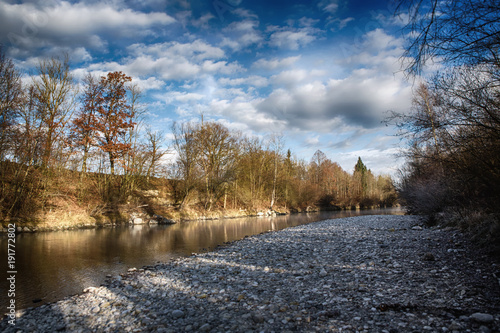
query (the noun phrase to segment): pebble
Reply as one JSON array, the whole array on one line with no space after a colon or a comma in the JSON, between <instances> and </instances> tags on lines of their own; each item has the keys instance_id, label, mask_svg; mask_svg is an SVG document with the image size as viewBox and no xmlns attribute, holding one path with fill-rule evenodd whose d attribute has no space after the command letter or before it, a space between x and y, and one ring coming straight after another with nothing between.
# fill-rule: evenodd
<instances>
[{"instance_id":1,"label":"pebble","mask_svg":"<svg viewBox=\"0 0 500 333\"><path fill-rule=\"evenodd\" d=\"M9 325L6 318L0 322L2 332L252 332L500 332L500 290L496 275L498 267L491 258L474 250L466 236L452 229L426 228L412 229L422 221L419 216L362 216L323 221L249 237L239 241L226 244L212 252L197 254L140 269L132 268L122 275L108 278L103 286L87 288L84 293L66 298L57 302L17 312L16 326ZM451 243L458 251L447 251Z\"/></svg>"},{"instance_id":2,"label":"pebble","mask_svg":"<svg viewBox=\"0 0 500 333\"><path fill-rule=\"evenodd\" d=\"M470 317L476 321L480 323L485 323L483 324L491 323L494 321L494 317L492 315L484 313L475 313L470 316Z\"/></svg>"},{"instance_id":3,"label":"pebble","mask_svg":"<svg viewBox=\"0 0 500 333\"><path fill-rule=\"evenodd\" d=\"M180 310L173 310L175 311L171 311L173 312L171 313L174 318L180 318L184 316L184 312Z\"/></svg>"}]
</instances>

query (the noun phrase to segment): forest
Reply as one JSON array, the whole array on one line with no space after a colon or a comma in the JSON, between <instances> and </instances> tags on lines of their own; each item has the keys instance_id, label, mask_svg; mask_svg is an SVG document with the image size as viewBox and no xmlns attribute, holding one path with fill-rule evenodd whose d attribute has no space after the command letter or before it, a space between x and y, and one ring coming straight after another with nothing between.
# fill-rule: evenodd
<instances>
[{"instance_id":1,"label":"forest","mask_svg":"<svg viewBox=\"0 0 500 333\"><path fill-rule=\"evenodd\" d=\"M374 175L359 157L351 173L344 170L319 150L307 161L298 159L286 148L283 135L271 134L264 138L245 136L215 121L205 121L174 123L160 132L146 125L147 104L143 103L140 89L132 82L132 78L121 72L112 72L100 77L87 74L81 82L72 77L68 57L46 59L39 61L35 74L30 76L18 70L13 61L0 51L0 219L33 222L62 220L109 222L127 221L130 214L139 210L151 215L157 214L170 218L189 217L188 212L194 211L202 215L208 212L233 210L250 215L259 211L282 212L393 206L398 198L390 176ZM166 133L171 134L172 140L166 140Z\"/></svg>"},{"instance_id":2,"label":"forest","mask_svg":"<svg viewBox=\"0 0 500 333\"><path fill-rule=\"evenodd\" d=\"M403 0L395 13L409 18L404 32L409 37L404 57L408 76L414 83L413 103L411 110L403 114L394 114L388 121L399 128L401 137L408 143L405 152L408 162L401 172L401 180L398 187L401 198L411 213L428 215L430 224L446 224L457 225L474 234L477 239L494 244L500 237L500 21L500 4L496 1L443 1Z\"/></svg>"}]
</instances>

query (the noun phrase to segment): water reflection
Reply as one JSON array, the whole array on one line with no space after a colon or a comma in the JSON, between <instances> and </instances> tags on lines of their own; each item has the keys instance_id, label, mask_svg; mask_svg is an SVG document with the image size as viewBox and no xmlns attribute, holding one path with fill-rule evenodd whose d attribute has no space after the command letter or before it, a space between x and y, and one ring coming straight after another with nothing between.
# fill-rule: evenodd
<instances>
[{"instance_id":1,"label":"water reflection","mask_svg":"<svg viewBox=\"0 0 500 333\"><path fill-rule=\"evenodd\" d=\"M138 226L28 234L21 234L16 237L16 301L17 309L38 305L57 300L69 295L81 292L85 287L101 285L107 275L115 275L125 272L128 267L140 267L160 261L167 261L172 258L212 249L225 242L241 239L246 236L303 224L325 219L368 214L402 214L402 210L390 209L385 210L350 211L344 212L328 212L280 216L272 218L244 218L197 222L189 222L165 226ZM0 240L0 270L7 273L7 243L4 234ZM1 307L5 310L8 300L5 296L8 287L6 277L0 281L1 299ZM35 304L33 300L43 300Z\"/></svg>"}]
</instances>

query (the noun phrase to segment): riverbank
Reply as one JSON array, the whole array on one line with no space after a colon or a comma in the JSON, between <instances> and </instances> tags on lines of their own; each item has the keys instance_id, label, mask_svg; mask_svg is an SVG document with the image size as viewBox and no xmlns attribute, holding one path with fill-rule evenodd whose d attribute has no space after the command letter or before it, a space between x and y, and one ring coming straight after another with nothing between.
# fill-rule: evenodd
<instances>
[{"instance_id":1,"label":"riverbank","mask_svg":"<svg viewBox=\"0 0 500 333\"><path fill-rule=\"evenodd\" d=\"M84 213L76 213L72 211L65 212L59 211L52 213L45 214L43 220L34 222L18 219L9 219L3 222L3 227L0 227L0 232L8 233L9 226L14 226L17 233L43 232L67 230L89 229L120 226L171 224L175 224L180 222L199 221L205 221L249 217L268 217L291 214L289 210L267 210L263 209L259 210L230 210L199 211L189 209L181 211L177 211L171 210L164 216L156 214L150 214L146 210L144 205L142 209L122 207L117 209L113 218L96 218ZM319 209L303 211L305 212L319 212ZM292 213L304 213L299 210Z\"/></svg>"},{"instance_id":2,"label":"riverbank","mask_svg":"<svg viewBox=\"0 0 500 333\"><path fill-rule=\"evenodd\" d=\"M500 329L500 308L499 267L488 257L478 252L465 236L452 229L432 229L423 227L421 218L414 216L362 216L319 222L246 238L213 251L141 269L130 269L127 274L112 277L101 287L87 289L85 293L36 308L18 312L14 327L2 320L0 330L9 332L100 331L142 331L165 332L198 331L215 332L226 331L379 332L443 332L447 331L494 332Z\"/></svg>"},{"instance_id":3,"label":"riverbank","mask_svg":"<svg viewBox=\"0 0 500 333\"><path fill-rule=\"evenodd\" d=\"M66 211L59 210L46 213L40 218L35 221L29 221L15 218L13 219L4 220L0 229L0 233L7 233L10 226L14 226L17 233L46 232L68 230L91 229L121 226L170 224L174 224L182 222L203 221L249 217L271 217L282 215L325 212L332 211L360 211L359 207L342 208L338 207L327 209L322 209L318 207L308 207L303 210L296 209L290 210L282 207L274 210L264 209L225 209L209 211L205 211L192 209L187 209L180 211L172 209L163 212L163 215L152 213L148 213L148 205L138 206L139 207L123 205L122 207L117 207L113 213L105 216L94 217L84 212L72 210ZM369 207L362 209L365 210L377 209L381 207ZM398 204L394 208L402 209Z\"/></svg>"}]
</instances>

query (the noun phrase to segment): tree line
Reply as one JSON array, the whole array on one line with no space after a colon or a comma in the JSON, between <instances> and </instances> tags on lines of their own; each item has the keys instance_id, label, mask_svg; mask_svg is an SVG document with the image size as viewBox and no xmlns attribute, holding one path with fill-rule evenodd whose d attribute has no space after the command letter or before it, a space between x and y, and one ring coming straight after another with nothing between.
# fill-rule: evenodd
<instances>
[{"instance_id":1,"label":"tree line","mask_svg":"<svg viewBox=\"0 0 500 333\"><path fill-rule=\"evenodd\" d=\"M395 203L396 197L391 178L387 176L375 176L359 159L351 175L318 150L309 163L295 158L290 150L284 151L283 136L273 135L265 139L244 136L215 121L174 123L170 129L173 137L172 142L167 142L165 131L154 131L145 125L145 107L140 89L132 83L132 78L121 72L112 72L100 77L88 74L78 83L71 74L68 57L40 60L35 74L23 80L23 73L16 68L13 61L0 52L0 112L1 214L3 218L29 214L35 209L50 209L55 197L75 197L79 204L97 203L110 207L130 202L142 190L161 184L166 187L171 204L181 210L188 207L208 211L218 209L296 209L301 210L313 207L391 206Z\"/></svg>"},{"instance_id":2,"label":"tree line","mask_svg":"<svg viewBox=\"0 0 500 333\"><path fill-rule=\"evenodd\" d=\"M265 207L271 210L294 209L305 210L309 207L337 208L393 206L397 198L390 176L375 176L359 158L352 174L345 171L336 163L331 161L321 150L316 151L309 162L295 158L289 148L285 153L283 137L275 134L263 139L243 136L239 132L231 131L220 123L199 121L201 122L173 124L174 147L178 157L173 167L174 171L172 178L178 180L173 183L173 191L176 200L182 207L192 202L198 202L208 211L215 207L230 208L260 208Z\"/></svg>"},{"instance_id":3,"label":"tree line","mask_svg":"<svg viewBox=\"0 0 500 333\"><path fill-rule=\"evenodd\" d=\"M410 78L424 73L430 63L438 70L426 75L426 79L415 84L412 108L407 114L394 114L391 121L399 127L401 135L407 139L408 147L406 152L408 162L402 173L399 189L402 197L412 212L427 214L433 221L444 215L456 217L466 228L475 228L480 225L488 232L499 233L500 191L500 8L498 1L448 1L428 0L410 1L401 1L397 11L410 19L405 31L410 38L407 46L406 59L411 59L406 70Z\"/></svg>"}]
</instances>

